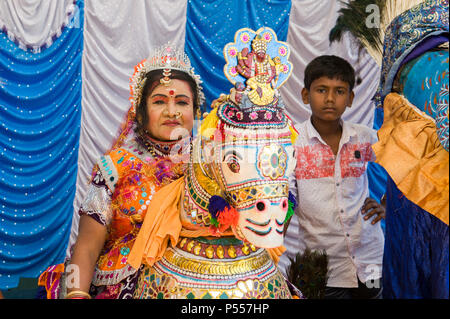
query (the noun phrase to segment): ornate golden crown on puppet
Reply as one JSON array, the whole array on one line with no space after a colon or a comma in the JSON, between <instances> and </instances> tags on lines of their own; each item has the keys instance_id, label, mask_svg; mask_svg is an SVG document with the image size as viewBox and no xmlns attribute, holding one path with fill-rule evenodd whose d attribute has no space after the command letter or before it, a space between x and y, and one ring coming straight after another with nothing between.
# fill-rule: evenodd
<instances>
[{"instance_id":1,"label":"ornate golden crown on puppet","mask_svg":"<svg viewBox=\"0 0 450 319\"><path fill-rule=\"evenodd\" d=\"M255 38L252 42L252 49L257 52L258 51L262 50L265 51L267 50L267 43L265 39L259 35L255 37Z\"/></svg>"}]
</instances>

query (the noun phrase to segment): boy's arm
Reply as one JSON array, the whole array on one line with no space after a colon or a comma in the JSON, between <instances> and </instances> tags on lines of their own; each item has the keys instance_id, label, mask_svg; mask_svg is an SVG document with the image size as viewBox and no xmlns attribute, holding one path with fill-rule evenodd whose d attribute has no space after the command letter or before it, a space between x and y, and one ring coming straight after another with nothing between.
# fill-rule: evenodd
<instances>
[{"instance_id":1,"label":"boy's arm","mask_svg":"<svg viewBox=\"0 0 450 319\"><path fill-rule=\"evenodd\" d=\"M381 204L374 199L369 197L365 199L361 212L364 216L364 220L368 220L375 215L377 216L371 222L373 225L380 221L380 220L385 218L385 204L384 200L385 194L381 199ZM379 141L378 140L377 131L374 129L370 129L371 156L370 161L375 163L376 159L375 151L374 153L372 146Z\"/></svg>"}]
</instances>

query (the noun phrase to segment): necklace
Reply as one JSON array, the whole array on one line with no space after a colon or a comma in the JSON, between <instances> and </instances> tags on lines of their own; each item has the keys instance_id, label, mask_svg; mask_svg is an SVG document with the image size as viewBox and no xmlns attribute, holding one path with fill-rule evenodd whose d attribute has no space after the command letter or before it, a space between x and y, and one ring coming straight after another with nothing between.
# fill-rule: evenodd
<instances>
[{"instance_id":1,"label":"necklace","mask_svg":"<svg viewBox=\"0 0 450 319\"><path fill-rule=\"evenodd\" d=\"M152 138L147 134L137 134L136 139L140 145L144 147L154 158L167 157L174 155L179 155L186 151L190 152L190 148L191 136L179 140L173 141L158 141Z\"/></svg>"}]
</instances>

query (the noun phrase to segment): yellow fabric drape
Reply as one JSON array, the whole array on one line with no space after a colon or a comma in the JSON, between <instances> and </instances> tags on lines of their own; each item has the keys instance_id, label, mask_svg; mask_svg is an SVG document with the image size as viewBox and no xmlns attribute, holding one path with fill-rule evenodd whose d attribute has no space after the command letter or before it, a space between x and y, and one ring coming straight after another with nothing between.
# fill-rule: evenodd
<instances>
[{"instance_id":1,"label":"yellow fabric drape","mask_svg":"<svg viewBox=\"0 0 450 319\"><path fill-rule=\"evenodd\" d=\"M396 184L399 190L411 201L423 209L435 216L448 225L449 221L449 155L439 142L434 121L408 102L407 98L395 93L391 93L385 97L384 106L384 122L378 133L379 142L375 143L373 147L378 163L384 167Z\"/></svg>"},{"instance_id":2,"label":"yellow fabric drape","mask_svg":"<svg viewBox=\"0 0 450 319\"><path fill-rule=\"evenodd\" d=\"M179 213L180 202L183 196L184 184L184 178L180 178L156 192L149 205L144 221L128 258L128 262L133 268L138 269L143 261L147 264L151 266L162 257L167 247L169 240L174 247L177 244L181 229L181 223Z\"/></svg>"},{"instance_id":3,"label":"yellow fabric drape","mask_svg":"<svg viewBox=\"0 0 450 319\"><path fill-rule=\"evenodd\" d=\"M170 241L172 246L176 245L180 236L187 237L211 236L207 228L193 231L183 228L180 216L181 202L184 195L184 178L181 178L163 187L153 196L152 200L147 209L144 221L128 258L128 262L133 268L138 269L143 261L151 267L157 261L161 259ZM277 264L280 257L287 249L283 246L275 248L267 249L273 261ZM228 235L232 235L231 231Z\"/></svg>"}]
</instances>

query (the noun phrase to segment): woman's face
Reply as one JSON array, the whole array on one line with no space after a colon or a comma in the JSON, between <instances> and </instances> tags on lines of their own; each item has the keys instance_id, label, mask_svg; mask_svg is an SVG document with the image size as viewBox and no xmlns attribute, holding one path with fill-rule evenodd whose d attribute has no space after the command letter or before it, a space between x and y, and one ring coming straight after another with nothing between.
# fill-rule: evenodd
<instances>
[{"instance_id":1,"label":"woman's face","mask_svg":"<svg viewBox=\"0 0 450 319\"><path fill-rule=\"evenodd\" d=\"M193 112L194 104L192 91L188 83L182 80L172 79L170 84L167 86L161 84L157 85L153 91L149 95L147 99L147 106L148 122L146 127L151 136L158 140L164 141L177 140L181 137L190 136L193 126L194 115Z\"/></svg>"}]
</instances>

